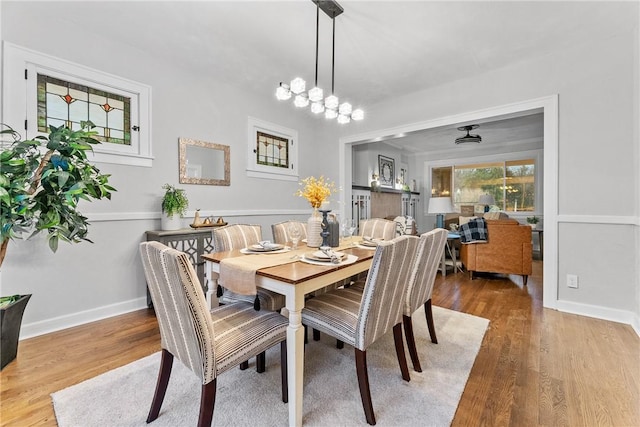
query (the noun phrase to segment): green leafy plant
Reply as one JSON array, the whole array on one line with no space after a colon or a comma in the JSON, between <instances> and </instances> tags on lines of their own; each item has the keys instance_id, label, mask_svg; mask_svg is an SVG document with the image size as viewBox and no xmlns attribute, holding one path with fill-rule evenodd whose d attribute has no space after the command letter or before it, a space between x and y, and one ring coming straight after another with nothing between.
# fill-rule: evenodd
<instances>
[{"instance_id":1,"label":"green leafy plant","mask_svg":"<svg viewBox=\"0 0 640 427\"><path fill-rule=\"evenodd\" d=\"M0 309L3 309L16 302L20 299L21 295L14 295L10 296L0 297Z\"/></svg>"},{"instance_id":2,"label":"green leafy plant","mask_svg":"<svg viewBox=\"0 0 640 427\"><path fill-rule=\"evenodd\" d=\"M111 192L116 191L108 182L110 175L101 173L87 158L87 151L93 150L92 146L101 143L93 137L98 133L91 130L94 126L92 122L81 122L81 130L72 130L63 126L59 127L50 126L48 136L37 136L33 139L21 140L18 133L6 125L0 133L5 141L8 135L12 140L8 145L3 141L0 157L0 205L1 225L0 266L4 259L9 241L18 238L29 238L45 230L51 251L56 252L60 240L72 243L84 241L92 242L87 238L88 228L88 218L82 215L78 209L79 200L111 199Z\"/></svg>"},{"instance_id":3,"label":"green leafy plant","mask_svg":"<svg viewBox=\"0 0 640 427\"><path fill-rule=\"evenodd\" d=\"M179 189L167 183L162 187L165 191L162 202L162 210L168 217L172 217L175 215L182 217L185 215L188 204L188 200L184 189Z\"/></svg>"},{"instance_id":4,"label":"green leafy plant","mask_svg":"<svg viewBox=\"0 0 640 427\"><path fill-rule=\"evenodd\" d=\"M535 216L531 217L527 217L526 219L528 224L537 224L539 222L539 218Z\"/></svg>"}]
</instances>

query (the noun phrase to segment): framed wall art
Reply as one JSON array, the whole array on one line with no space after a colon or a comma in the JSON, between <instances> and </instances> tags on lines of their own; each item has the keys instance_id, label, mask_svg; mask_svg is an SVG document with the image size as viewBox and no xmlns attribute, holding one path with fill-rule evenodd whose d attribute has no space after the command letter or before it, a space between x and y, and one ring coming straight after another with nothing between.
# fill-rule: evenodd
<instances>
[{"instance_id":1,"label":"framed wall art","mask_svg":"<svg viewBox=\"0 0 640 427\"><path fill-rule=\"evenodd\" d=\"M379 178L380 186L384 187L393 188L395 181L395 170L394 159L382 155L378 155L379 165Z\"/></svg>"}]
</instances>

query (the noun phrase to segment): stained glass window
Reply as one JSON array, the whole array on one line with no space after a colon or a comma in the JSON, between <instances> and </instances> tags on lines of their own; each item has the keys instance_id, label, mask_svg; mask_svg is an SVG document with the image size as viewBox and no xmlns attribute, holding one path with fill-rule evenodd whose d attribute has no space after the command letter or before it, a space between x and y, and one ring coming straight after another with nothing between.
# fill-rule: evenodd
<instances>
[{"instance_id":1,"label":"stained glass window","mask_svg":"<svg viewBox=\"0 0 640 427\"><path fill-rule=\"evenodd\" d=\"M258 131L257 134L256 148L257 164L262 165L278 167L287 169L289 166L289 142L287 138L272 135Z\"/></svg>"},{"instance_id":2,"label":"stained glass window","mask_svg":"<svg viewBox=\"0 0 640 427\"><path fill-rule=\"evenodd\" d=\"M80 122L90 120L96 126L93 130L98 132L96 139L105 142L124 145L131 145L131 131L130 98L90 87L70 82L41 74L37 74L38 116L38 131L47 132L49 125L57 126L64 125L73 130L80 129Z\"/></svg>"}]
</instances>

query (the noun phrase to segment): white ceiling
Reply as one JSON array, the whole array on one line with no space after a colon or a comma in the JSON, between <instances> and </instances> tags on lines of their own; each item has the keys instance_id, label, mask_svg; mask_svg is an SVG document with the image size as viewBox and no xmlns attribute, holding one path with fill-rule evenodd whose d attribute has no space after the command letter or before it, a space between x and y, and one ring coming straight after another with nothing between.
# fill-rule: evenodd
<instances>
[{"instance_id":1,"label":"white ceiling","mask_svg":"<svg viewBox=\"0 0 640 427\"><path fill-rule=\"evenodd\" d=\"M342 98L363 109L394 96L468 77L523 60L541 56L572 45L585 44L628 30L637 24L638 2L590 1L586 2L528 1L358 1L340 0L345 12L336 18L335 92ZM124 42L150 54L164 57L188 67L201 70L211 70L217 79L226 79L265 96L272 96L278 83L299 76L314 83L316 6L309 0L286 1L172 1L104 2L34 3L44 14L49 6L58 17L95 32L97 22L86 19L87 13L100 17L100 21L109 23L104 32L106 37ZM505 122L483 125L475 132L482 135L484 143L505 135L529 138L541 133L541 125L521 118L512 123L523 128L505 131ZM319 85L327 90L331 83L331 19L321 12L320 25ZM459 133L453 125L449 130L439 129L430 139L451 141ZM409 147L413 151L425 151L424 146Z\"/></svg>"}]
</instances>

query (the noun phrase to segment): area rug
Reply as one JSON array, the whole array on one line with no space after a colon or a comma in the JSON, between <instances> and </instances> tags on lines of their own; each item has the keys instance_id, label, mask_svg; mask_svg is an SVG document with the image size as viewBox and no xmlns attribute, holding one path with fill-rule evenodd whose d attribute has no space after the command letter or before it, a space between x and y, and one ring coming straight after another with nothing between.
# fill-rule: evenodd
<instances>
[{"instance_id":1,"label":"area rug","mask_svg":"<svg viewBox=\"0 0 640 427\"><path fill-rule=\"evenodd\" d=\"M419 373L414 371L407 353L411 382L402 381L394 349L392 333L387 334L366 351L374 410L378 426L449 426L452 420L489 322L485 319L434 306L434 318L439 344L431 344L422 309L413 315L414 331L423 371ZM58 425L62 427L125 426L144 426L154 391L161 353L156 353L132 363L52 394L52 398ZM347 345L341 350L336 349L334 340L323 333L320 341L310 341L305 350L304 405L303 424L311 426L367 426L360 398L356 374L353 348ZM280 399L279 346L267 351L267 372L256 374L254 358L249 369L244 371L235 368L219 376L213 424L217 426L288 426L288 408ZM201 386L195 376L176 359L165 399L159 417L149 426L195 426L197 422Z\"/></svg>"}]
</instances>

